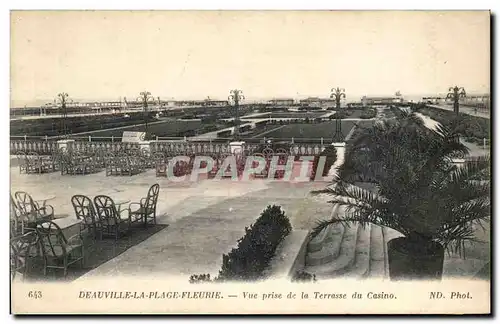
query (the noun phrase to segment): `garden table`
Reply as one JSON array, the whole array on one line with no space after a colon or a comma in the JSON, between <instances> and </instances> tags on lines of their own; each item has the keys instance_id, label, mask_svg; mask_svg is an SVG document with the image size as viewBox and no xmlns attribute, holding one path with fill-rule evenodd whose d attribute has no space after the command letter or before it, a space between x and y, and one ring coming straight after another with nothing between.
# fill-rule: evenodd
<instances>
[{"instance_id":1,"label":"garden table","mask_svg":"<svg viewBox=\"0 0 500 324\"><path fill-rule=\"evenodd\" d=\"M60 218L52 220L53 223L57 224L60 228L65 238L68 239L80 233L81 229L81 225L82 221L78 219L71 217L63 217L65 218ZM48 228L48 223L42 223L43 228Z\"/></svg>"},{"instance_id":2,"label":"garden table","mask_svg":"<svg viewBox=\"0 0 500 324\"><path fill-rule=\"evenodd\" d=\"M115 200L113 200L115 204L118 208L117 212L118 211L120 214L121 208L122 204L123 205L131 202L131 200L126 198L118 198Z\"/></svg>"},{"instance_id":3,"label":"garden table","mask_svg":"<svg viewBox=\"0 0 500 324\"><path fill-rule=\"evenodd\" d=\"M45 206L47 202L47 201L55 199L57 197L54 195L46 195L48 196L43 196L38 199L34 200L37 202L43 202L42 205L43 206Z\"/></svg>"}]
</instances>

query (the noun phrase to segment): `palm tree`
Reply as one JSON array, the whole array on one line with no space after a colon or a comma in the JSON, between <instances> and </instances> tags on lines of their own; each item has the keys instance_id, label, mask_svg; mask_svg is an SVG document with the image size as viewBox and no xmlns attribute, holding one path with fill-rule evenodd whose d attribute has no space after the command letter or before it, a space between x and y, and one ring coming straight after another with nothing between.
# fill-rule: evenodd
<instances>
[{"instance_id":1,"label":"palm tree","mask_svg":"<svg viewBox=\"0 0 500 324\"><path fill-rule=\"evenodd\" d=\"M477 181L477 177L489 169L489 162L485 157L467 161L464 166L459 167L453 163L453 157L467 155L468 150L449 129L441 126L436 132L425 128L415 114L404 114L401 121L383 121L364 131L355 139L352 147L346 157L346 164L340 169L335 183L330 187L314 193L325 193L333 196L331 203L347 207L343 218L319 221L313 232L314 236L331 224L338 223L347 224L357 222L363 226L368 223L389 227L401 233L405 237L389 241L389 264L391 278L424 277L441 278L445 248L463 255L466 242L474 239L474 225L482 226L490 215L490 181ZM409 259L398 265L398 260L405 252ZM359 182L371 183L372 189L361 188ZM425 265L421 263L430 258L435 261Z\"/></svg>"},{"instance_id":2,"label":"palm tree","mask_svg":"<svg viewBox=\"0 0 500 324\"><path fill-rule=\"evenodd\" d=\"M465 88L456 86L454 87L450 87L446 99L450 99L454 101L453 102L454 111L458 116L459 112L459 102L460 98L465 98L466 96Z\"/></svg>"}]
</instances>

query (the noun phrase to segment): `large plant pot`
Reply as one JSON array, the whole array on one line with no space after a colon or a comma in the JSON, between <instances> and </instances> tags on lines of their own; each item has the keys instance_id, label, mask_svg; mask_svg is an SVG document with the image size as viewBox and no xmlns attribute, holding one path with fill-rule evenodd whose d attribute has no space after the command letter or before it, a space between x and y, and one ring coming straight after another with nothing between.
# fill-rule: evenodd
<instances>
[{"instance_id":1,"label":"large plant pot","mask_svg":"<svg viewBox=\"0 0 500 324\"><path fill-rule=\"evenodd\" d=\"M442 245L436 242L431 241L424 244L416 244L405 237L400 237L390 240L388 244L389 275L391 280L413 280L417 279L424 280L441 280L442 276L444 256L444 249Z\"/></svg>"}]
</instances>

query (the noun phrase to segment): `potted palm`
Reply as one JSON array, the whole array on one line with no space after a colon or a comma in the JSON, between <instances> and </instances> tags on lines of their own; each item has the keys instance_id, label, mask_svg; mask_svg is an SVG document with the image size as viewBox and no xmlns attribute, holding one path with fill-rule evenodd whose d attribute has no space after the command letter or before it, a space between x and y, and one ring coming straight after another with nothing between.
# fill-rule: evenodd
<instances>
[{"instance_id":1,"label":"potted palm","mask_svg":"<svg viewBox=\"0 0 500 324\"><path fill-rule=\"evenodd\" d=\"M417 115L404 113L401 119L394 121L384 121L360 132L350 145L344 164L339 171L333 185L316 193L325 193L333 196L331 203L347 206L345 216L339 219L320 221L312 232L314 236L332 223L348 223L357 222L363 225L369 223L392 228L404 236L387 242L390 279L438 279L442 277L444 250L449 249L462 254L466 241L474 239L474 226L488 220L490 215L490 181L478 181L478 177L489 169L489 162L486 158L468 159L459 167L453 160L458 157L464 157L469 149L459 142L454 132L441 126L434 130L427 129Z\"/></svg>"}]
</instances>

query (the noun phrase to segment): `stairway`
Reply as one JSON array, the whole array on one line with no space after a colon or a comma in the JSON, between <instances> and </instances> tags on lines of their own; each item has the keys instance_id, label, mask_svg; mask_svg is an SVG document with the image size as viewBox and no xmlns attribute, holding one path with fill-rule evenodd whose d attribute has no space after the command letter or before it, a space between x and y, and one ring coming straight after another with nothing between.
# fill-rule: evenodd
<instances>
[{"instance_id":1,"label":"stairway","mask_svg":"<svg viewBox=\"0 0 500 324\"><path fill-rule=\"evenodd\" d=\"M320 279L347 278L352 279L379 279L388 280L389 276L387 242L403 235L392 229L370 224L363 227L359 224L351 224L347 226L340 224L334 224L327 227L311 240L308 245L304 270ZM444 270L444 276L458 276L462 278L472 278L479 275L488 261L480 260L475 258L463 259L445 253ZM344 214L344 208L336 206L333 211L332 216L337 217Z\"/></svg>"},{"instance_id":2,"label":"stairway","mask_svg":"<svg viewBox=\"0 0 500 324\"><path fill-rule=\"evenodd\" d=\"M380 279L388 278L388 264L386 246L386 242L395 237L399 236L399 233L387 228L369 224L365 226L358 224L350 224L348 227L341 224L333 224L326 228L310 241L306 258L305 271L315 275L319 279L329 279L337 277L352 278L363 279L361 278ZM342 207L340 207L337 213L343 213Z\"/></svg>"}]
</instances>

